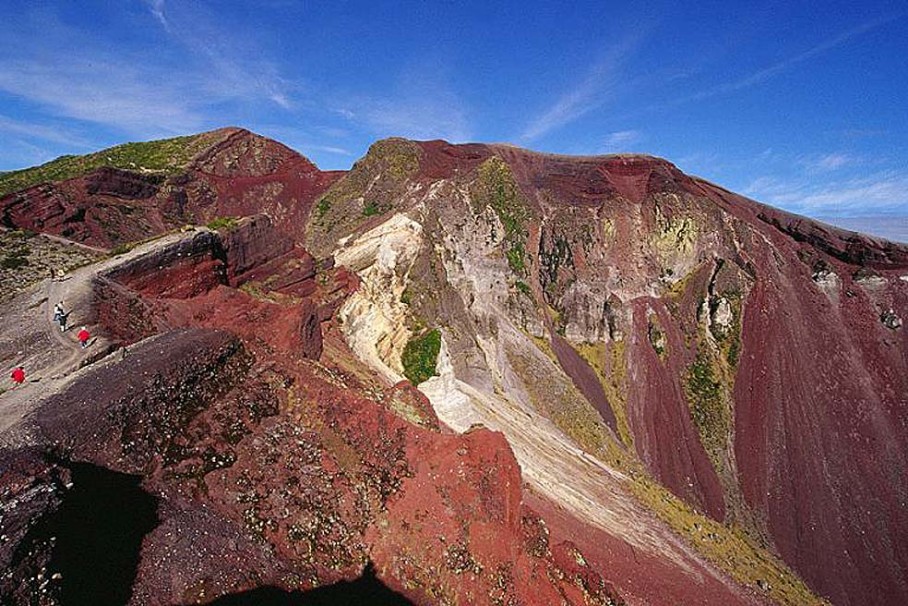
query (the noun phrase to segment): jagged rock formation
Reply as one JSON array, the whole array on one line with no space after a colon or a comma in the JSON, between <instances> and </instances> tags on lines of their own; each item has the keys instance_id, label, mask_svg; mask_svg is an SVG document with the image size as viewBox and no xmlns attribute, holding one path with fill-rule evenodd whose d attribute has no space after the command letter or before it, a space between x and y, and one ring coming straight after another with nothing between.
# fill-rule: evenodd
<instances>
[{"instance_id":1,"label":"jagged rock formation","mask_svg":"<svg viewBox=\"0 0 908 606\"><path fill-rule=\"evenodd\" d=\"M8 193L0 202L6 226L43 230L107 247L187 223L262 212L270 217L221 222L220 234L202 229L150 254L131 257L95 276L96 323L115 341L137 344L136 371L162 378L151 385L120 363L44 403L29 419L30 434L67 446L62 462L38 463L33 450L4 455L48 489L30 492L9 479L18 500L40 494L30 519L58 507L74 460L144 477L143 488L157 497L160 524L144 541L132 598L135 603L204 600L270 583L287 590L356 577L371 560L381 581L416 603L603 603L621 596L631 603L814 603L817 599L785 564L835 605L908 601L908 400L908 334L900 324L908 311L908 248L815 223L753 202L645 156L560 157L498 145L381 140L346 174L322 173L292 150L244 131L227 129L191 138L160 173L84 160L90 172ZM3 589L19 596L54 548L31 543L15 520L18 546ZM235 570L192 559L202 538L235 554ZM403 381L414 355L437 372L415 390ZM186 364L163 369L154 348L173 349ZM74 432L59 420L82 415L92 432ZM199 397L181 398L187 384L201 388Z\"/></svg>"}]
</instances>

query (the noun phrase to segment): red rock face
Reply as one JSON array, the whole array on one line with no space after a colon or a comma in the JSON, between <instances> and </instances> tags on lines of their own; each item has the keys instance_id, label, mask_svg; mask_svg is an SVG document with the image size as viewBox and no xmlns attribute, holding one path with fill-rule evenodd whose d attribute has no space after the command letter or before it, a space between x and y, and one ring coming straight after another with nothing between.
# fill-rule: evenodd
<instances>
[{"instance_id":1,"label":"red rock face","mask_svg":"<svg viewBox=\"0 0 908 606\"><path fill-rule=\"evenodd\" d=\"M100 168L80 177L50 184L42 184L0 198L0 222L6 226L33 230L61 236L82 243L103 248L144 239L187 224L203 224L219 217L238 217L263 213L271 217L283 234L299 239L313 201L342 173L320 171L304 157L283 145L241 129L224 129L213 145L201 153L179 173L171 176L148 174L109 168Z\"/></svg>"},{"instance_id":2,"label":"red rock face","mask_svg":"<svg viewBox=\"0 0 908 606\"><path fill-rule=\"evenodd\" d=\"M137 604L196 604L266 586L289 592L356 578L371 561L381 582L418 604L453 603L616 604L621 602L596 571L578 568L575 547L550 544L538 518L524 507L519 466L503 436L480 428L460 436L442 430L427 399L407 383L384 389L371 377L356 378L335 363L350 358L331 323L337 299L356 285L343 270L333 270L316 284L311 257L284 244L266 252L261 243L280 240L265 217L243 221L227 235L202 232L107 272L96 283L129 303L96 312L102 330L111 335L139 319L132 308L141 309L145 331L161 333L131 346L49 399L29 420L29 434L61 454L60 472L22 451L0 454L0 487L22 497L32 483L49 482L85 461L103 470L136 475L154 506L150 529L142 538L134 577L127 574L116 588ZM2 587L12 603L30 603L42 590L26 582L35 569L59 566L59 550L71 549L74 538L61 538L62 545L47 544L30 559L14 558L4 544L0 555L15 563L16 577ZM59 486L60 495L37 501L15 528L49 517L69 493ZM51 604L74 595L65 578L79 578L86 571L69 569L44 592ZM331 358L323 357L323 324L329 331ZM38 545L21 531L15 537L19 546ZM288 274L305 278L286 280L286 288L270 289ZM96 305L105 308L110 300L99 294Z\"/></svg>"},{"instance_id":3,"label":"red rock face","mask_svg":"<svg viewBox=\"0 0 908 606\"><path fill-rule=\"evenodd\" d=\"M908 538L906 504L908 468L907 334L893 318L908 316L907 247L847 232L772 209L687 176L663 160L638 156L571 158L539 154L502 146L467 146L458 150L434 141L423 145L419 179L458 178L494 154L504 159L542 226L529 225L527 250L540 254L538 277L530 273L528 283L537 279L546 304L557 310L570 338L572 321L585 312L584 299L567 294L575 283L613 290L617 297L610 310L626 340L627 417L637 453L658 479L683 499L720 521L727 517L752 526L817 592L837 604L900 603L908 600L908 561L899 546ZM727 379L714 369L712 379L728 388L729 440L714 440L712 456L692 416L691 376L709 350L734 362L712 358L717 368L728 368ZM741 296L737 317L740 342L732 347L707 330L719 296ZM606 318L593 318L577 341L602 333ZM581 385L575 357L558 356L568 375ZM610 221L610 240L585 226ZM651 324L659 326L664 352L654 350ZM595 408L603 410L601 395L582 390ZM685 254L684 229L697 232ZM602 418L613 428L614 416L606 409Z\"/></svg>"},{"instance_id":4,"label":"red rock face","mask_svg":"<svg viewBox=\"0 0 908 606\"><path fill-rule=\"evenodd\" d=\"M310 209L316 198L341 176L340 172L322 172L304 157L279 143L243 130L238 130L197 158L189 171L189 182L175 190L170 199L173 203L162 208L166 212L172 212L178 208L180 216L187 215L201 222L220 216L242 216L264 214L270 217L279 231L300 241Z\"/></svg>"},{"instance_id":5,"label":"red rock face","mask_svg":"<svg viewBox=\"0 0 908 606\"><path fill-rule=\"evenodd\" d=\"M878 319L882 307L906 308L908 297L903 289L873 291L853 282L854 268L829 260L843 281L841 298L831 300L812 283L803 264L789 259L780 264L758 257L755 261L769 273L766 280L758 281L748 300L743 336L744 353L736 386L736 449L745 497L758 510L767 514L769 528L782 555L837 604L898 603L908 594L908 556L898 547L908 535L906 496L908 404L908 368L906 360L907 333L886 328Z\"/></svg>"}]
</instances>

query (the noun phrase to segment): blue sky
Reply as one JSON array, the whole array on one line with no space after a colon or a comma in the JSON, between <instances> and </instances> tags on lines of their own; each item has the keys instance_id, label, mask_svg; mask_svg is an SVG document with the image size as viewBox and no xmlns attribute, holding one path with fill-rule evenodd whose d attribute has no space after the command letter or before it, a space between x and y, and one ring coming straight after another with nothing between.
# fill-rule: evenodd
<instances>
[{"instance_id":1,"label":"blue sky","mask_svg":"<svg viewBox=\"0 0 908 606\"><path fill-rule=\"evenodd\" d=\"M378 2L261 0L257 2L150 0L27 2L0 0L0 171L35 165L65 153L83 153L129 140L142 140L238 125L286 142L325 169L348 168L375 139L388 136L510 143L542 151L572 154L643 152L665 157L685 170L762 201L816 217L884 216L907 223L908 188L908 6L898 2L680 2Z\"/></svg>"}]
</instances>

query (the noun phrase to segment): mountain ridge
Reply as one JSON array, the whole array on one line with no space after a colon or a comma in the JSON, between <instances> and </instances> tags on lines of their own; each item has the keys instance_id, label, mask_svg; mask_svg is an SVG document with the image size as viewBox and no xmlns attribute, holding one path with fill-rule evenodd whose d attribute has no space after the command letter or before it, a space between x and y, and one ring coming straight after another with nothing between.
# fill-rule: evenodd
<instances>
[{"instance_id":1,"label":"mountain ridge","mask_svg":"<svg viewBox=\"0 0 908 606\"><path fill-rule=\"evenodd\" d=\"M813 600L759 545L778 555L818 593L838 604L885 603L908 595L908 555L886 547L908 535L905 512L908 404L908 339L900 323L908 311L908 246L847 232L761 204L683 172L666 160L644 155L558 156L497 144L461 144L393 138L377 141L349 171L323 172L287 147L244 130L225 129L223 138L192 158L188 169L157 182L133 171L109 168L0 197L0 216L7 227L45 231L108 247L194 223L261 212L269 217L277 238L264 228L244 228L245 246L282 255L245 288L261 297L280 284L309 284L271 298L310 296L316 274L331 284L333 267L348 272L347 294L330 309L308 315L305 326L332 326L350 352L343 355L348 372L373 372L388 386L404 380L406 346L435 330L440 337L435 376L418 385L442 423L462 433L478 422L505 435L531 491L565 514L564 533L595 528L614 549L645 553L646 561L681 562L692 556L674 542L683 537L740 584L781 603L809 603ZM169 301L213 288L212 283L163 279L161 291L148 276L129 283L151 301L149 310L169 309L166 324L201 313ZM672 587L642 584L625 559L587 547L624 577L617 590L633 599L669 599ZM651 527L640 504L652 509L676 535ZM111 335L121 328L115 313L101 327ZM215 304L233 318L226 294ZM269 333L268 340L287 348L285 337ZM145 223L127 229L138 215Z\"/></svg>"}]
</instances>

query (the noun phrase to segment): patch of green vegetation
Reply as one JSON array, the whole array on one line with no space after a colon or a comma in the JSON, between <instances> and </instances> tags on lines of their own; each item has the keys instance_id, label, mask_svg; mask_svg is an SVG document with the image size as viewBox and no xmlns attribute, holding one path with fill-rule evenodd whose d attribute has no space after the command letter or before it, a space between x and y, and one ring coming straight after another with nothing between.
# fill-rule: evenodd
<instances>
[{"instance_id":1,"label":"patch of green vegetation","mask_svg":"<svg viewBox=\"0 0 908 606\"><path fill-rule=\"evenodd\" d=\"M28 240L37 236L37 232L27 229L16 229L7 233L11 239L22 241Z\"/></svg>"},{"instance_id":2,"label":"patch of green vegetation","mask_svg":"<svg viewBox=\"0 0 908 606\"><path fill-rule=\"evenodd\" d=\"M130 242L128 243L123 243L119 244L112 248L109 252L109 256L114 257L122 255L128 253L139 245L139 242Z\"/></svg>"},{"instance_id":3,"label":"patch of green vegetation","mask_svg":"<svg viewBox=\"0 0 908 606\"><path fill-rule=\"evenodd\" d=\"M726 330L719 334L716 334L716 339L722 354L727 364L732 372L736 369L739 360L741 343L741 319L743 304L743 297L738 291L729 291L724 294L724 298L728 300L732 313L732 321Z\"/></svg>"},{"instance_id":4,"label":"patch of green vegetation","mask_svg":"<svg viewBox=\"0 0 908 606\"><path fill-rule=\"evenodd\" d=\"M533 406L539 413L549 419L566 435L585 451L607 459L611 459L610 447L614 442L600 415L566 376L561 375L542 382L539 377L552 373L552 369L543 361L514 350L507 350L507 358L512 368L521 379ZM550 347L547 342L540 348L549 355Z\"/></svg>"},{"instance_id":5,"label":"patch of green vegetation","mask_svg":"<svg viewBox=\"0 0 908 606\"><path fill-rule=\"evenodd\" d=\"M236 217L226 216L228 217L218 217L209 222L207 226L209 229L217 231L221 230L225 230L229 231L235 228L238 224L239 219Z\"/></svg>"},{"instance_id":6,"label":"patch of green vegetation","mask_svg":"<svg viewBox=\"0 0 908 606\"><path fill-rule=\"evenodd\" d=\"M473 199L480 204L490 206L498 217L505 231L504 240L508 265L518 275L526 272L526 240L528 236L526 225L530 217L528 203L519 188L507 163L496 155L478 167L478 178L473 189Z\"/></svg>"},{"instance_id":7,"label":"patch of green vegetation","mask_svg":"<svg viewBox=\"0 0 908 606\"><path fill-rule=\"evenodd\" d=\"M29 265L28 252L21 249L11 251L0 260L0 268L14 270Z\"/></svg>"},{"instance_id":8,"label":"patch of green vegetation","mask_svg":"<svg viewBox=\"0 0 908 606\"><path fill-rule=\"evenodd\" d=\"M436 374L436 363L441 344L441 332L437 329L433 329L420 336L411 338L404 349L401 360L406 378L414 385L418 385Z\"/></svg>"},{"instance_id":9,"label":"patch of green vegetation","mask_svg":"<svg viewBox=\"0 0 908 606\"><path fill-rule=\"evenodd\" d=\"M700 228L693 217L665 217L657 203L655 207L655 217L656 229L649 238L652 249L659 255L660 261L667 263L673 259L686 257L692 254L699 235Z\"/></svg>"},{"instance_id":10,"label":"patch of green vegetation","mask_svg":"<svg viewBox=\"0 0 908 606\"><path fill-rule=\"evenodd\" d=\"M558 284L559 271L561 267L566 266L573 269L574 265L573 254L570 244L564 236L557 235L552 239L551 248L546 248L540 245L540 255L541 275L546 293L554 300L558 298L559 288L567 288L567 286Z\"/></svg>"},{"instance_id":11,"label":"patch of green vegetation","mask_svg":"<svg viewBox=\"0 0 908 606\"><path fill-rule=\"evenodd\" d=\"M324 197L319 200L316 207L317 211L318 219L322 220L326 214L327 214L331 207L330 200L326 197Z\"/></svg>"},{"instance_id":12,"label":"patch of green vegetation","mask_svg":"<svg viewBox=\"0 0 908 606\"><path fill-rule=\"evenodd\" d=\"M532 298L532 292L530 287L525 282L518 280L515 284L515 286L519 292L531 298Z\"/></svg>"},{"instance_id":13,"label":"patch of green vegetation","mask_svg":"<svg viewBox=\"0 0 908 606\"><path fill-rule=\"evenodd\" d=\"M506 253L508 264L512 271L519 274L523 274L525 267L524 252L522 243L516 243L509 248Z\"/></svg>"},{"instance_id":14,"label":"patch of green vegetation","mask_svg":"<svg viewBox=\"0 0 908 606\"><path fill-rule=\"evenodd\" d=\"M633 447L633 438L627 416L626 365L625 357L626 347L624 341L616 341L609 344L599 342L578 344L575 348L581 356L591 367L597 375L616 418L616 423L619 436L623 444L629 447Z\"/></svg>"},{"instance_id":15,"label":"patch of green vegetation","mask_svg":"<svg viewBox=\"0 0 908 606\"><path fill-rule=\"evenodd\" d=\"M659 357L664 360L667 354L667 339L665 333L661 328L655 316L651 316L649 320L648 329L648 336L651 344L654 350Z\"/></svg>"},{"instance_id":16,"label":"patch of green vegetation","mask_svg":"<svg viewBox=\"0 0 908 606\"><path fill-rule=\"evenodd\" d=\"M154 141L128 143L83 156L65 155L37 167L14 171L0 175L0 197L41 183L53 182L77 177L101 167L110 167L128 170L153 171L168 174L176 173L181 169L211 141L210 133L195 135Z\"/></svg>"},{"instance_id":17,"label":"patch of green vegetation","mask_svg":"<svg viewBox=\"0 0 908 606\"><path fill-rule=\"evenodd\" d=\"M307 248L318 257L329 255L339 236L351 233L359 227L366 218L393 209L406 190L408 180L420 169L421 150L418 145L405 139L391 138L374 143L364 157L355 163L351 170L330 187L316 205L315 210L310 217L308 227Z\"/></svg>"},{"instance_id":18,"label":"patch of green vegetation","mask_svg":"<svg viewBox=\"0 0 908 606\"><path fill-rule=\"evenodd\" d=\"M364 205L362 212L363 216L368 217L380 214L381 210L378 204L377 205L374 201L370 201Z\"/></svg>"},{"instance_id":19,"label":"patch of green vegetation","mask_svg":"<svg viewBox=\"0 0 908 606\"><path fill-rule=\"evenodd\" d=\"M730 366L736 367L739 360L740 350L740 337L736 334L735 336L728 346L726 353L726 359Z\"/></svg>"},{"instance_id":20,"label":"patch of green vegetation","mask_svg":"<svg viewBox=\"0 0 908 606\"><path fill-rule=\"evenodd\" d=\"M766 595L777 603L789 606L826 604L814 595L802 580L781 561L743 532L739 527L722 524L696 511L676 496L641 471L632 471L630 475L632 479L627 485L638 499L676 532L683 537L701 554L746 587L757 588L758 581L770 584Z\"/></svg>"},{"instance_id":21,"label":"patch of green vegetation","mask_svg":"<svg viewBox=\"0 0 908 606\"><path fill-rule=\"evenodd\" d=\"M685 380L685 391L688 401L692 420L697 428L704 447L714 461L725 448L730 426L730 416L724 401L721 383L717 377L717 372L710 357L701 350L697 354L695 361L688 367Z\"/></svg>"}]
</instances>

